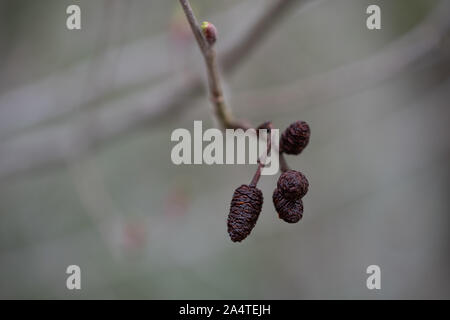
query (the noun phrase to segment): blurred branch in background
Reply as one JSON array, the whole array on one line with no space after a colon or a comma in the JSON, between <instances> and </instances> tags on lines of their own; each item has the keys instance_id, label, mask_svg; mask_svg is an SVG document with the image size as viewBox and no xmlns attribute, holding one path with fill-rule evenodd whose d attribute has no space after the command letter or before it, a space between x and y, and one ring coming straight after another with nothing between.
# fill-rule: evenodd
<instances>
[{"instance_id":1,"label":"blurred branch in background","mask_svg":"<svg viewBox=\"0 0 450 320\"><path fill-rule=\"evenodd\" d=\"M64 163L80 153L89 150L148 124L155 123L177 111L185 111L191 105L192 100L203 92L203 84L202 77L195 73L183 79L176 75L145 91L140 91L116 100L101 107L81 113L75 121L31 130L23 134L3 139L0 145L0 178L5 178L30 171ZM447 36L450 28L450 21L447 14L450 9L450 3L442 0L422 23L385 49L368 58L336 69L280 88L258 96L241 96L242 99L258 104L261 100L268 101L282 97L292 99L298 105L304 103L329 101L375 85L400 73L413 69L428 53L441 50L441 40ZM278 1L266 11L231 48L227 50L221 61L225 73L232 71L252 50L279 19L295 1ZM439 65L445 58L445 54L438 54L436 59L431 60L433 65ZM268 16L276 16L270 21L266 21ZM95 118L95 123L85 120Z\"/></svg>"},{"instance_id":2,"label":"blurred branch in background","mask_svg":"<svg viewBox=\"0 0 450 320\"><path fill-rule=\"evenodd\" d=\"M445 18L450 9L449 1L442 1L427 18L423 23L407 34L387 47L382 51L367 58L335 69L327 72L294 82L284 83L278 86L262 90L255 90L243 93L235 97L237 104L242 105L258 106L295 103L297 105L314 105L328 102L357 92L372 87L401 73L410 70L415 70L421 61L428 63L429 67L442 64L448 66L449 60L448 49L441 46L449 35L450 29L450 19ZM434 53L433 57L428 56Z\"/></svg>"},{"instance_id":3,"label":"blurred branch in background","mask_svg":"<svg viewBox=\"0 0 450 320\"><path fill-rule=\"evenodd\" d=\"M178 109L187 106L189 102L202 93L203 83L202 77L198 75L187 76L184 80L177 75L156 86L150 91L140 92L124 99L118 99L103 108L86 112L80 115L78 120L67 124L53 126L15 137L7 140L0 146L0 152L6 156L1 158L0 167L0 178L22 173L30 170L50 167L56 164L60 164L82 153L129 131L158 120ZM228 72L234 69L243 58L263 39L263 35L272 29L291 5L296 2L303 3L307 1L295 0L277 0L274 5L268 7L265 13L258 17L249 29L247 33L240 31L235 43L231 44L225 56L226 66L223 71ZM92 118L98 119L96 125L92 127L92 121L85 121ZM39 96L39 93L32 91L26 94ZM33 155L32 160L26 154ZM48 89L48 84L43 87ZM51 94L46 98L51 99ZM48 101L43 101L44 106ZM249 41L250 37L255 40ZM48 93L53 92L51 88Z\"/></svg>"},{"instance_id":4,"label":"blurred branch in background","mask_svg":"<svg viewBox=\"0 0 450 320\"><path fill-rule=\"evenodd\" d=\"M134 88L145 89L154 81L160 81L175 73L180 77L180 72L183 68L186 59L172 59L167 53L174 50L164 34L106 50L93 57L89 57L62 71L56 72L42 79L0 94L0 139L4 139L19 133L23 130L28 130L54 122L72 116L79 111L84 111L101 102L117 92L130 91ZM250 19L257 17L251 10L255 4L251 1L247 0L220 14L216 14L211 18L225 21L235 17L240 18L242 13L253 13ZM86 85L86 75L91 70L94 65L96 70L90 82L92 90L80 97L80 93ZM237 30L246 27L245 23L238 21L235 26ZM189 56L189 48L183 47L183 57ZM239 36L236 31L231 37L233 41L238 41ZM115 70L114 75L114 82L111 86L111 70ZM197 69L194 65L191 71ZM151 56L152 63L148 63Z\"/></svg>"}]
</instances>

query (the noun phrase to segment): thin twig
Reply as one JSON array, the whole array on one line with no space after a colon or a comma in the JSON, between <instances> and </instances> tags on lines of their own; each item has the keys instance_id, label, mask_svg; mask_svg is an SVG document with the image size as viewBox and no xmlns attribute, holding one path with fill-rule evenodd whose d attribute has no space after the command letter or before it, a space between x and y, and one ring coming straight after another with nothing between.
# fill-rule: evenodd
<instances>
[{"instance_id":1,"label":"thin twig","mask_svg":"<svg viewBox=\"0 0 450 320\"><path fill-rule=\"evenodd\" d=\"M196 18L190 5L189 1L185 0L180 0L180 3L184 11L190 26L197 42L200 48L203 55L206 56L207 52L208 52L209 46L204 37L199 24Z\"/></svg>"},{"instance_id":2,"label":"thin twig","mask_svg":"<svg viewBox=\"0 0 450 320\"><path fill-rule=\"evenodd\" d=\"M263 124L264 127L260 126L259 128L268 130L266 155L265 158L263 154L258 160L258 167L252 180L250 184L250 186L251 186L255 187L257 184L260 178L262 169L266 164L267 157L270 155L272 148L271 142L272 138L272 131L273 127L271 122L267 122ZM258 134L257 135L259 138Z\"/></svg>"},{"instance_id":3,"label":"thin twig","mask_svg":"<svg viewBox=\"0 0 450 320\"><path fill-rule=\"evenodd\" d=\"M214 106L216 116L221 126L225 128L240 128L247 129L251 127L246 120L234 120L231 110L227 105L224 98L217 61L217 55L213 45L208 44L188 0L180 0L181 5L204 58L208 74L208 81L211 101ZM257 45L268 31L280 20L283 15L297 0L278 0L263 13L263 14L235 46L234 46L224 55L223 64L223 69L227 72L231 72L238 64L238 62L243 60Z\"/></svg>"},{"instance_id":4,"label":"thin twig","mask_svg":"<svg viewBox=\"0 0 450 320\"><path fill-rule=\"evenodd\" d=\"M221 86L220 77L216 59L216 53L213 45L206 40L198 23L188 0L180 0L180 2L202 53L204 57L206 66L208 73L208 81L210 94L210 98L215 108L217 118L222 127L229 128L239 128L248 129L251 127L245 124L245 121L236 122L232 117L231 111L226 104ZM256 186L261 176L261 171L265 164L267 157L270 153L271 149L271 129L273 128L271 123L267 122L262 125L268 130L266 157L261 156L258 160L258 167L250 185L252 186ZM269 12L273 12L277 8L272 8ZM289 2L287 1L281 1L278 3ZM251 33L255 33L254 29Z\"/></svg>"},{"instance_id":5,"label":"thin twig","mask_svg":"<svg viewBox=\"0 0 450 320\"><path fill-rule=\"evenodd\" d=\"M236 123L233 118L231 111L225 102L216 56L217 56L213 45L209 44L206 40L188 0L180 0L180 3L185 13L187 19L204 58L207 70L210 99L214 107L216 116L221 126L225 128L232 128L241 127L241 125Z\"/></svg>"},{"instance_id":6,"label":"thin twig","mask_svg":"<svg viewBox=\"0 0 450 320\"><path fill-rule=\"evenodd\" d=\"M288 165L283 153L280 152L279 155L280 171L283 172L289 171L290 169L289 165Z\"/></svg>"}]
</instances>

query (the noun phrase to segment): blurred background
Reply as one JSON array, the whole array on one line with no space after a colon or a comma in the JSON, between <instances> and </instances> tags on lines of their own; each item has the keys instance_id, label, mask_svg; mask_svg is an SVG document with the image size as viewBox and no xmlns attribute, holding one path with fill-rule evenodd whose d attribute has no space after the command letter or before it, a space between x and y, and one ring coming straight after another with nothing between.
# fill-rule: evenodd
<instances>
[{"instance_id":1,"label":"blurred background","mask_svg":"<svg viewBox=\"0 0 450 320\"><path fill-rule=\"evenodd\" d=\"M304 201L304 220L291 226L278 219L270 198L279 176L263 176L259 185L266 197L262 213L252 234L242 243L231 243L226 231L226 220L234 188L251 180L255 165L173 165L170 158L172 131L177 128L193 129L193 120L202 120L204 129L216 126L204 87L205 67L177 0L0 0L0 298L65 299L381 299L450 298L449 202L450 120L450 0L386 0L292 1L252 50L233 58L225 70L226 96L236 115L257 124L270 119L281 131L295 120L307 120L312 130L311 142L300 157L287 157L291 167L306 173L311 187ZM198 19L212 21L219 31L218 54L224 58L275 0L191 0ZM66 268L73 263L81 267L82 290L69 291L66 287ZM66 29L66 7L72 4L80 5L82 30ZM366 29L366 8L371 4L380 5L382 30ZM373 263L381 267L381 290L366 289L366 268Z\"/></svg>"}]
</instances>

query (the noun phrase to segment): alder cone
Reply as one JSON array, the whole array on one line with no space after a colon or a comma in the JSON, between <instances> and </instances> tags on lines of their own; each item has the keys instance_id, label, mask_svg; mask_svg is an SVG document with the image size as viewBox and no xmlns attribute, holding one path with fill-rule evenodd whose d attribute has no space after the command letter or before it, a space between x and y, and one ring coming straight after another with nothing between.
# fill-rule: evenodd
<instances>
[{"instance_id":1,"label":"alder cone","mask_svg":"<svg viewBox=\"0 0 450 320\"><path fill-rule=\"evenodd\" d=\"M282 134L280 141L280 151L287 154L296 155L300 154L307 145L308 145L310 137L310 127L306 122L302 121L298 121L291 124Z\"/></svg>"},{"instance_id":2,"label":"alder cone","mask_svg":"<svg viewBox=\"0 0 450 320\"><path fill-rule=\"evenodd\" d=\"M294 199L289 199L285 198L281 191L277 187L273 194L273 202L280 219L281 219L288 223L296 223L302 218L303 214L303 203L300 198Z\"/></svg>"},{"instance_id":3,"label":"alder cone","mask_svg":"<svg viewBox=\"0 0 450 320\"><path fill-rule=\"evenodd\" d=\"M278 180L277 185L278 188L285 198L289 199L293 199L302 198L306 195L309 187L309 183L307 179L301 172L293 170L289 170L283 173L282 173Z\"/></svg>"},{"instance_id":4,"label":"alder cone","mask_svg":"<svg viewBox=\"0 0 450 320\"><path fill-rule=\"evenodd\" d=\"M258 188L247 185L242 185L235 190L231 203L228 219L228 232L232 241L235 242L239 242L245 239L249 235L256 224L258 218L262 208L263 202L263 194Z\"/></svg>"}]
</instances>

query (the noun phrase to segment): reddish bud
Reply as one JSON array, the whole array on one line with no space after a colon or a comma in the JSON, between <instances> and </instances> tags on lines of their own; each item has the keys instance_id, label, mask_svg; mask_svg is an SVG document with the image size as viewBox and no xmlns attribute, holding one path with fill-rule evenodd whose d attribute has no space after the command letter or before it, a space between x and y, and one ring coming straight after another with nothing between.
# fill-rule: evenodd
<instances>
[{"instance_id":1,"label":"reddish bud","mask_svg":"<svg viewBox=\"0 0 450 320\"><path fill-rule=\"evenodd\" d=\"M215 26L211 23L206 21L202 23L201 27L203 34L209 45L213 45L216 42L217 38L217 30Z\"/></svg>"}]
</instances>

